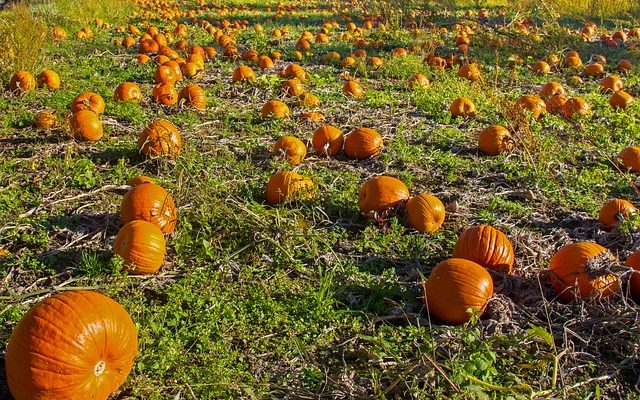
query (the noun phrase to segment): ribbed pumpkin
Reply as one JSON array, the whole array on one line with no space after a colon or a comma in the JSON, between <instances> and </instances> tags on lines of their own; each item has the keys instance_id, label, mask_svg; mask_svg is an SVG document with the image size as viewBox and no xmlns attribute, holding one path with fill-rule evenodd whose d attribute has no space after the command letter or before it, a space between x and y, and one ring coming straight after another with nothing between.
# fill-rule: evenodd
<instances>
[{"instance_id":1,"label":"ribbed pumpkin","mask_svg":"<svg viewBox=\"0 0 640 400\"><path fill-rule=\"evenodd\" d=\"M262 118L266 119L271 117L277 119L288 118L291 113L289 108L284 102L277 100L273 99L266 102L261 111Z\"/></svg>"},{"instance_id":2,"label":"ribbed pumpkin","mask_svg":"<svg viewBox=\"0 0 640 400\"><path fill-rule=\"evenodd\" d=\"M71 112L76 113L83 110L88 110L92 111L97 115L101 115L104 111L106 106L103 98L99 94L91 92L86 92L77 96L73 101L71 107Z\"/></svg>"},{"instance_id":3,"label":"ribbed pumpkin","mask_svg":"<svg viewBox=\"0 0 640 400\"><path fill-rule=\"evenodd\" d=\"M515 258L513 247L506 235L494 227L486 225L480 225L466 229L459 237L453 251L453 257L466 259L474 262L488 269L496 270L508 273L512 272Z\"/></svg>"},{"instance_id":4,"label":"ribbed pumpkin","mask_svg":"<svg viewBox=\"0 0 640 400\"><path fill-rule=\"evenodd\" d=\"M160 186L150 182L144 182L132 187L125 195L121 204L120 213L122 223L126 224L131 221L136 220L142 220L153 223L160 228L163 233L167 234L173 232L175 228L177 216L177 210L173 198L165 189Z\"/></svg>"},{"instance_id":5,"label":"ribbed pumpkin","mask_svg":"<svg viewBox=\"0 0 640 400\"><path fill-rule=\"evenodd\" d=\"M364 95L364 90L360 84L360 83L354 80L349 80L343 85L342 90L343 92L347 97L360 98Z\"/></svg>"},{"instance_id":6,"label":"ribbed pumpkin","mask_svg":"<svg viewBox=\"0 0 640 400\"><path fill-rule=\"evenodd\" d=\"M496 155L509 150L513 147L513 143L510 132L505 128L499 125L495 125L486 128L480 132L478 140L478 147L481 152L488 155Z\"/></svg>"},{"instance_id":7,"label":"ribbed pumpkin","mask_svg":"<svg viewBox=\"0 0 640 400\"><path fill-rule=\"evenodd\" d=\"M242 82L246 81L253 82L257 79L255 73L251 67L245 65L241 65L234 70L232 77L232 82Z\"/></svg>"},{"instance_id":8,"label":"ribbed pumpkin","mask_svg":"<svg viewBox=\"0 0 640 400\"><path fill-rule=\"evenodd\" d=\"M618 155L619 160L623 168L624 169L629 170L636 173L640 172L640 147L633 146L629 146L622 150Z\"/></svg>"},{"instance_id":9,"label":"ribbed pumpkin","mask_svg":"<svg viewBox=\"0 0 640 400\"><path fill-rule=\"evenodd\" d=\"M620 224L623 221L633 215L637 214L637 209L628 200L614 198L602 206L599 212L598 220L603 224L605 229L609 230Z\"/></svg>"},{"instance_id":10,"label":"ribbed pumpkin","mask_svg":"<svg viewBox=\"0 0 640 400\"><path fill-rule=\"evenodd\" d=\"M629 291L633 299L638 303L640 303L640 251L636 251L627 257L624 265L631 267L634 271L630 274L629 279Z\"/></svg>"},{"instance_id":11,"label":"ribbed pumpkin","mask_svg":"<svg viewBox=\"0 0 640 400\"><path fill-rule=\"evenodd\" d=\"M82 110L77 112L70 117L69 122L72 137L79 141L98 141L103 135L103 127L97 115L93 112L89 110Z\"/></svg>"},{"instance_id":12,"label":"ribbed pumpkin","mask_svg":"<svg viewBox=\"0 0 640 400\"><path fill-rule=\"evenodd\" d=\"M468 98L464 97L460 97L455 99L451 104L449 108L450 114L451 112L452 117L472 117L476 115L476 111L475 104Z\"/></svg>"},{"instance_id":13,"label":"ribbed pumpkin","mask_svg":"<svg viewBox=\"0 0 640 400\"><path fill-rule=\"evenodd\" d=\"M137 351L137 330L127 311L115 301L96 292L88 291L68 291L48 298L31 308L22 318L14 329L8 342L5 360L8 386L15 400L59 399L72 400L106 400L126 379L132 367Z\"/></svg>"},{"instance_id":14,"label":"ribbed pumpkin","mask_svg":"<svg viewBox=\"0 0 640 400\"><path fill-rule=\"evenodd\" d=\"M140 135L138 143L141 153L150 158L161 156L166 156L172 158L180 154L182 142L180 134L176 126L169 121L163 119L159 119L147 125Z\"/></svg>"},{"instance_id":15,"label":"ribbed pumpkin","mask_svg":"<svg viewBox=\"0 0 640 400\"><path fill-rule=\"evenodd\" d=\"M359 208L362 213L367 214L373 211L377 213L381 213L398 205L410 197L409 189L402 181L396 178L388 176L377 176L371 178L364 182L359 192L358 201Z\"/></svg>"},{"instance_id":16,"label":"ribbed pumpkin","mask_svg":"<svg viewBox=\"0 0 640 400\"><path fill-rule=\"evenodd\" d=\"M561 94L557 94L552 96L545 101L546 110L552 114L556 114L561 113L564 105L568 99L565 95Z\"/></svg>"},{"instance_id":17,"label":"ribbed pumpkin","mask_svg":"<svg viewBox=\"0 0 640 400\"><path fill-rule=\"evenodd\" d=\"M296 79L288 79L282 83L281 89L284 96L292 97L301 95L304 91L304 87L300 81Z\"/></svg>"},{"instance_id":18,"label":"ribbed pumpkin","mask_svg":"<svg viewBox=\"0 0 640 400\"><path fill-rule=\"evenodd\" d=\"M442 226L445 218L445 207L440 199L430 194L423 193L412 197L406 202L406 209L407 219L410 226L420 232L425 232L429 233L434 232Z\"/></svg>"},{"instance_id":19,"label":"ribbed pumpkin","mask_svg":"<svg viewBox=\"0 0 640 400\"><path fill-rule=\"evenodd\" d=\"M274 64L272 59L268 56L266 55L262 55L258 57L257 62L258 67L264 70L266 69L270 69L274 68Z\"/></svg>"},{"instance_id":20,"label":"ribbed pumpkin","mask_svg":"<svg viewBox=\"0 0 640 400\"><path fill-rule=\"evenodd\" d=\"M126 267L130 273L138 275L153 274L160 268L164 260L166 249L166 244L163 232L153 223L142 220L132 220L125 224L118 233L114 242L113 251L124 259Z\"/></svg>"},{"instance_id":21,"label":"ribbed pumpkin","mask_svg":"<svg viewBox=\"0 0 640 400\"><path fill-rule=\"evenodd\" d=\"M283 78L296 78L304 83L307 75L305 70L298 64L293 63L287 66L284 70L279 73L279 76Z\"/></svg>"},{"instance_id":22,"label":"ribbed pumpkin","mask_svg":"<svg viewBox=\"0 0 640 400\"><path fill-rule=\"evenodd\" d=\"M54 90L59 88L61 84L59 75L55 71L51 70L43 70L37 77L38 88L42 88L46 86L50 90Z\"/></svg>"},{"instance_id":23,"label":"ribbed pumpkin","mask_svg":"<svg viewBox=\"0 0 640 400\"><path fill-rule=\"evenodd\" d=\"M301 140L296 137L287 135L280 138L275 142L272 153L277 156L282 156L292 165L298 165L304 158L307 152L305 144Z\"/></svg>"},{"instance_id":24,"label":"ribbed pumpkin","mask_svg":"<svg viewBox=\"0 0 640 400\"><path fill-rule=\"evenodd\" d=\"M56 115L48 111L39 111L34 120L34 124L41 129L51 129L57 125L58 119Z\"/></svg>"},{"instance_id":25,"label":"ribbed pumpkin","mask_svg":"<svg viewBox=\"0 0 640 400\"><path fill-rule=\"evenodd\" d=\"M32 90L36 88L36 83L35 79L31 73L27 71L21 70L14 73L10 80L9 85L9 89L11 92L24 93Z\"/></svg>"},{"instance_id":26,"label":"ribbed pumpkin","mask_svg":"<svg viewBox=\"0 0 640 400\"><path fill-rule=\"evenodd\" d=\"M156 84L173 84L178 81L178 77L176 74L175 69L171 66L162 64L156 67L154 75L154 80Z\"/></svg>"},{"instance_id":27,"label":"ribbed pumpkin","mask_svg":"<svg viewBox=\"0 0 640 400\"><path fill-rule=\"evenodd\" d=\"M266 186L266 195L268 203L275 205L280 204L289 199L302 195L307 198L311 198L313 194L314 184L309 178L292 171L281 171L271 176Z\"/></svg>"},{"instance_id":28,"label":"ribbed pumpkin","mask_svg":"<svg viewBox=\"0 0 640 400\"><path fill-rule=\"evenodd\" d=\"M607 249L595 243L581 242L565 245L550 259L550 280L554 289L563 301L570 301L577 297L583 299L593 298L597 300L607 298L616 294L620 288L618 278L613 274L598 270L600 266L607 266L615 261L615 257L609 253Z\"/></svg>"},{"instance_id":29,"label":"ribbed pumpkin","mask_svg":"<svg viewBox=\"0 0 640 400\"><path fill-rule=\"evenodd\" d=\"M118 85L114 91L114 101L122 101L134 103L140 103L142 100L142 93L140 87L136 83L130 82L124 82Z\"/></svg>"},{"instance_id":30,"label":"ribbed pumpkin","mask_svg":"<svg viewBox=\"0 0 640 400\"><path fill-rule=\"evenodd\" d=\"M376 130L368 128L362 127L353 130L348 134L344 142L344 146L345 154L350 158L361 159L365 159L370 157L379 155L383 145L383 140L380 134Z\"/></svg>"},{"instance_id":31,"label":"ribbed pumpkin","mask_svg":"<svg viewBox=\"0 0 640 400\"><path fill-rule=\"evenodd\" d=\"M178 98L179 94L173 83L161 83L154 86L152 90L152 97L153 101L162 105L174 105L178 102Z\"/></svg>"},{"instance_id":32,"label":"ribbed pumpkin","mask_svg":"<svg viewBox=\"0 0 640 400\"><path fill-rule=\"evenodd\" d=\"M587 76L592 77L598 77L604 75L605 71L603 65L602 65L598 63L594 63L586 66L584 70L584 74Z\"/></svg>"},{"instance_id":33,"label":"ribbed pumpkin","mask_svg":"<svg viewBox=\"0 0 640 400\"><path fill-rule=\"evenodd\" d=\"M202 110L206 108L207 101L206 94L203 88L202 88L196 84L192 83L180 90L178 97L178 103L183 105L186 107L192 107L197 109Z\"/></svg>"},{"instance_id":34,"label":"ribbed pumpkin","mask_svg":"<svg viewBox=\"0 0 640 400\"><path fill-rule=\"evenodd\" d=\"M610 93L619 91L623 89L624 85L623 81L619 76L615 75L610 75L601 79L600 83L601 91L605 93Z\"/></svg>"},{"instance_id":35,"label":"ribbed pumpkin","mask_svg":"<svg viewBox=\"0 0 640 400\"><path fill-rule=\"evenodd\" d=\"M320 155L333 156L339 153L342 149L344 142L344 136L341 130L331 125L321 125L314 133L312 139L312 144L316 153Z\"/></svg>"},{"instance_id":36,"label":"ribbed pumpkin","mask_svg":"<svg viewBox=\"0 0 640 400\"><path fill-rule=\"evenodd\" d=\"M487 302L493 295L493 282L489 273L481 266L471 261L458 258L451 258L437 264L423 285L425 302L429 313L445 323L456 325L466 322L473 316L466 310L471 309L481 312L485 309Z\"/></svg>"}]
</instances>

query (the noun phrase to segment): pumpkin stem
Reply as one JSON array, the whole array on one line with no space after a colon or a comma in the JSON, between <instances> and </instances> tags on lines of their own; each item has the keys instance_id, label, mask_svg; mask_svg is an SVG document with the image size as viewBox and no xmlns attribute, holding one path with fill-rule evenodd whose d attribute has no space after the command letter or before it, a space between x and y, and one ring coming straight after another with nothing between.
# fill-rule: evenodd
<instances>
[{"instance_id":1,"label":"pumpkin stem","mask_svg":"<svg viewBox=\"0 0 640 400\"><path fill-rule=\"evenodd\" d=\"M97 378L99 376L105 371L106 367L106 362L102 360L99 360L94 367L94 373Z\"/></svg>"}]
</instances>

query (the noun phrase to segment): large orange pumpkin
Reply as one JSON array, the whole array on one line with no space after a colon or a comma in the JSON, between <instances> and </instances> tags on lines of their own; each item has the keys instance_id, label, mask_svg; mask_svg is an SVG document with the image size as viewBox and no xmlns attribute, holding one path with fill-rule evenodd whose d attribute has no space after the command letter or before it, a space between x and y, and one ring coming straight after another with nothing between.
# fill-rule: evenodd
<instances>
[{"instance_id":1,"label":"large orange pumpkin","mask_svg":"<svg viewBox=\"0 0 640 400\"><path fill-rule=\"evenodd\" d=\"M550 260L550 280L554 289L563 301L569 301L575 298L588 299L588 298L603 299L613 296L618 292L620 285L617 277L613 274L602 271L599 267L608 267L615 259L606 248L594 243L580 242L566 245L559 250Z\"/></svg>"},{"instance_id":2,"label":"large orange pumpkin","mask_svg":"<svg viewBox=\"0 0 640 400\"><path fill-rule=\"evenodd\" d=\"M159 156L165 156L172 158L180 154L182 142L180 134L176 126L169 121L162 119L158 119L147 126L140 135L138 143L141 151L146 157L151 158Z\"/></svg>"},{"instance_id":3,"label":"large orange pumpkin","mask_svg":"<svg viewBox=\"0 0 640 400\"><path fill-rule=\"evenodd\" d=\"M102 124L96 114L89 110L82 110L70 116L69 123L72 135L76 140L83 141L98 141L103 135L103 129Z\"/></svg>"},{"instance_id":4,"label":"large orange pumpkin","mask_svg":"<svg viewBox=\"0 0 640 400\"><path fill-rule=\"evenodd\" d=\"M164 234L174 232L177 216L177 210L173 198L165 189L160 186L150 182L144 182L132 187L125 195L121 204L120 213L122 223L126 224L131 221L136 220L142 220L150 222L158 226Z\"/></svg>"},{"instance_id":5,"label":"large orange pumpkin","mask_svg":"<svg viewBox=\"0 0 640 400\"><path fill-rule=\"evenodd\" d=\"M15 400L57 399L74 400L106 400L126 379L132 367L137 350L137 330L127 311L117 302L96 292L88 291L68 291L48 298L30 309L15 327L8 342L5 359L8 385Z\"/></svg>"},{"instance_id":6,"label":"large orange pumpkin","mask_svg":"<svg viewBox=\"0 0 640 400\"><path fill-rule=\"evenodd\" d=\"M266 187L266 196L269 203L274 205L282 203L289 199L302 195L307 198L312 198L314 185L310 179L293 171L280 171L270 177Z\"/></svg>"},{"instance_id":7,"label":"large orange pumpkin","mask_svg":"<svg viewBox=\"0 0 640 400\"><path fill-rule=\"evenodd\" d=\"M161 83L154 86L152 90L152 99L153 101L162 105L175 105L178 101L179 94L173 83Z\"/></svg>"},{"instance_id":8,"label":"large orange pumpkin","mask_svg":"<svg viewBox=\"0 0 640 400\"><path fill-rule=\"evenodd\" d=\"M407 219L410 226L420 232L434 232L442 226L445 218L445 208L441 200L434 196L426 193L411 197L406 204Z\"/></svg>"},{"instance_id":9,"label":"large orange pumpkin","mask_svg":"<svg viewBox=\"0 0 640 400\"><path fill-rule=\"evenodd\" d=\"M488 269L496 270L508 273L512 273L515 257L512 244L504 233L494 227L486 225L479 225L467 229L460 235L453 251L453 257L466 259L474 262Z\"/></svg>"},{"instance_id":10,"label":"large orange pumpkin","mask_svg":"<svg viewBox=\"0 0 640 400\"><path fill-rule=\"evenodd\" d=\"M489 273L481 266L471 261L458 258L450 258L436 265L429 277L423 284L425 302L430 314L448 324L460 324L468 321L472 315L467 310L472 309L481 312L485 309L487 302L493 294L493 282Z\"/></svg>"},{"instance_id":11,"label":"large orange pumpkin","mask_svg":"<svg viewBox=\"0 0 640 400\"><path fill-rule=\"evenodd\" d=\"M617 108L624 109L628 107L635 99L628 93L622 90L614 92L610 98L609 103L613 109Z\"/></svg>"},{"instance_id":12,"label":"large orange pumpkin","mask_svg":"<svg viewBox=\"0 0 640 400\"><path fill-rule=\"evenodd\" d=\"M86 92L77 96L73 101L71 107L71 112L76 113L82 110L88 110L92 111L97 115L101 115L104 111L106 106L103 98L99 94L91 92Z\"/></svg>"},{"instance_id":13,"label":"large orange pumpkin","mask_svg":"<svg viewBox=\"0 0 640 400\"><path fill-rule=\"evenodd\" d=\"M277 100L273 99L266 102L261 111L262 118L266 119L270 117L276 119L288 118L291 113L289 108L284 102Z\"/></svg>"},{"instance_id":14,"label":"large orange pumpkin","mask_svg":"<svg viewBox=\"0 0 640 400\"><path fill-rule=\"evenodd\" d=\"M614 198L602 206L599 212L598 220L603 224L606 230L609 230L620 224L623 221L633 215L637 214L637 210L633 204L626 200Z\"/></svg>"},{"instance_id":15,"label":"large orange pumpkin","mask_svg":"<svg viewBox=\"0 0 640 400\"><path fill-rule=\"evenodd\" d=\"M166 243L163 233L157 225L143 220L132 220L125 224L118 233L114 242L113 251L124 259L129 272L133 274L152 274L160 268L163 262L166 251Z\"/></svg>"},{"instance_id":16,"label":"large orange pumpkin","mask_svg":"<svg viewBox=\"0 0 640 400\"><path fill-rule=\"evenodd\" d=\"M370 157L379 155L383 145L383 140L380 134L376 130L368 128L363 127L352 130L346 138L344 144L345 153L348 157L358 159L365 159Z\"/></svg>"},{"instance_id":17,"label":"large orange pumpkin","mask_svg":"<svg viewBox=\"0 0 640 400\"><path fill-rule=\"evenodd\" d=\"M366 215L373 211L377 213L381 213L398 205L409 198L410 194L406 185L400 180L396 178L388 176L376 176L365 181L360 190L358 198L358 203L360 211Z\"/></svg>"},{"instance_id":18,"label":"large orange pumpkin","mask_svg":"<svg viewBox=\"0 0 640 400\"><path fill-rule=\"evenodd\" d=\"M541 87L540 91L540 95L543 99L547 99L553 96L558 95L566 95L566 91L562 84L554 81L551 81L546 83Z\"/></svg>"},{"instance_id":19,"label":"large orange pumpkin","mask_svg":"<svg viewBox=\"0 0 640 400\"><path fill-rule=\"evenodd\" d=\"M341 130L331 125L321 125L314 133L312 139L312 144L315 152L321 155L333 156L339 153L342 149L344 142L344 137Z\"/></svg>"},{"instance_id":20,"label":"large orange pumpkin","mask_svg":"<svg viewBox=\"0 0 640 400\"><path fill-rule=\"evenodd\" d=\"M241 65L234 70L232 77L232 82L242 82L246 81L253 82L257 79L255 73L251 67L245 65Z\"/></svg>"},{"instance_id":21,"label":"large orange pumpkin","mask_svg":"<svg viewBox=\"0 0 640 400\"><path fill-rule=\"evenodd\" d=\"M343 85L342 90L343 92L347 97L360 98L364 95L364 90L360 84L360 83L354 80L349 80Z\"/></svg>"}]
</instances>

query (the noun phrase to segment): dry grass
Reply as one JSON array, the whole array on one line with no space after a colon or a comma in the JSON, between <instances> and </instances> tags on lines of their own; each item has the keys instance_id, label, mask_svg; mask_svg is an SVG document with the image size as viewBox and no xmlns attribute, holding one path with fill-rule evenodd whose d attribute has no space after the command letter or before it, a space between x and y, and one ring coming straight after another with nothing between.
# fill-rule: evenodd
<instances>
[{"instance_id":1,"label":"dry grass","mask_svg":"<svg viewBox=\"0 0 640 400\"><path fill-rule=\"evenodd\" d=\"M42 18L35 16L25 3L19 2L0 14L0 77L6 79L16 70L27 70L34 73L43 62L45 55L44 45L47 39L47 27Z\"/></svg>"},{"instance_id":2,"label":"dry grass","mask_svg":"<svg viewBox=\"0 0 640 400\"><path fill-rule=\"evenodd\" d=\"M124 23L132 8L132 2L129 0L108 0L100 1L80 2L73 0L45 0L47 1L33 7L37 12L45 17L52 24L74 24L74 28L88 25L95 22L96 18L100 18L111 23Z\"/></svg>"}]
</instances>

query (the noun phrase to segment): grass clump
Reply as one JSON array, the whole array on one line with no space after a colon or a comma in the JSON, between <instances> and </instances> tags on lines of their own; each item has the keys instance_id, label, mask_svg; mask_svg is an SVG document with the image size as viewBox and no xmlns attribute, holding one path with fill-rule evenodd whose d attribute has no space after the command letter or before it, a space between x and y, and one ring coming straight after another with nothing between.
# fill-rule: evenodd
<instances>
[{"instance_id":1,"label":"grass clump","mask_svg":"<svg viewBox=\"0 0 640 400\"><path fill-rule=\"evenodd\" d=\"M16 70L26 70L34 73L43 63L45 56L45 44L47 40L47 27L43 19L35 15L25 3L20 2L14 4L0 14L0 79L7 80Z\"/></svg>"}]
</instances>

